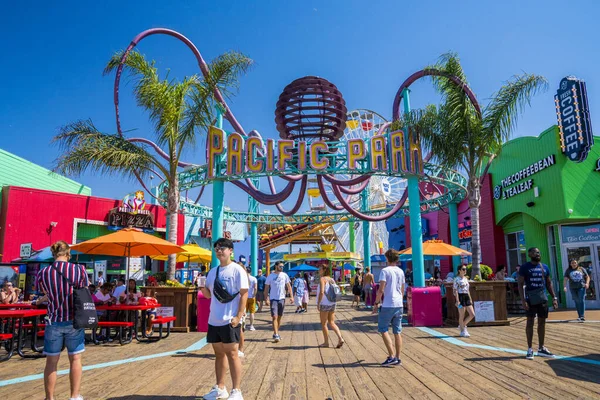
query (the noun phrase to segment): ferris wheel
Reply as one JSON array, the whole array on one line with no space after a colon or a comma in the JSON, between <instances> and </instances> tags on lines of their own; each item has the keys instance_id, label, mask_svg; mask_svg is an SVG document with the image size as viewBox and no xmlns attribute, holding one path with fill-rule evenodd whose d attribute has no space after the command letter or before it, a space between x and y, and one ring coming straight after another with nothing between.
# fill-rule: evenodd
<instances>
[{"instance_id":1,"label":"ferris wheel","mask_svg":"<svg viewBox=\"0 0 600 400\"><path fill-rule=\"evenodd\" d=\"M394 177L371 176L368 186L368 193L367 210L385 209L394 205L401 199L407 187L406 179ZM363 109L357 109L347 113L346 129L344 131L344 140L357 139L367 140L378 134L379 130L387 123L386 119L374 111ZM387 248L389 235L385 221L370 222L371 236L371 254L377 254L380 242ZM350 251L350 223L339 223L334 225L337 238L337 250L342 251ZM355 223L355 248L358 253L362 253L363 245L362 223ZM361 194L348 195L348 202L355 210L362 210L362 201ZM346 174L336 174L335 179L348 180L354 177ZM326 186L326 192L330 199L336 199L330 186ZM343 154L348 150L343 146L338 151ZM334 205L338 205L338 201L334 201Z\"/></svg>"}]
</instances>

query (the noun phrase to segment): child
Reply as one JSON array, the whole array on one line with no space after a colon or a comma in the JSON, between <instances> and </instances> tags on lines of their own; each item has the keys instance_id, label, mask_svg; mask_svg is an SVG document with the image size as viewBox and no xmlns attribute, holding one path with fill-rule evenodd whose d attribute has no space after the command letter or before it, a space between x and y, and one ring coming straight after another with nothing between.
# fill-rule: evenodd
<instances>
[{"instance_id":1,"label":"child","mask_svg":"<svg viewBox=\"0 0 600 400\"><path fill-rule=\"evenodd\" d=\"M150 309L146 310L146 335L149 336L153 333L152 324L157 315L157 309L155 308ZM147 297L143 298L143 301L140 301L140 304L144 303L145 304L153 304L151 303L157 304L157 300L152 294L151 288L147 290Z\"/></svg>"}]
</instances>

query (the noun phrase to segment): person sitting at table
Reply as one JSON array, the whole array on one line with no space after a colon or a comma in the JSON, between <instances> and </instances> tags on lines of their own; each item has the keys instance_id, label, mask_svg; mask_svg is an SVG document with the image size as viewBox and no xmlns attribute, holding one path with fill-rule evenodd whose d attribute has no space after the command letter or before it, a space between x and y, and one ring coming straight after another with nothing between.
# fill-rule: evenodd
<instances>
[{"instance_id":1,"label":"person sitting at table","mask_svg":"<svg viewBox=\"0 0 600 400\"><path fill-rule=\"evenodd\" d=\"M97 305L111 305L112 303L116 303L116 299L110 294L112 288L109 283L104 283L100 288L93 296L94 302ZM106 318L107 314L106 311L98 310L97 313L99 321L105 321L108 319ZM103 341L107 340L106 335L106 330L107 329L103 328L100 333L98 337L98 341Z\"/></svg>"},{"instance_id":2,"label":"person sitting at table","mask_svg":"<svg viewBox=\"0 0 600 400\"><path fill-rule=\"evenodd\" d=\"M146 335L149 336L152 334L153 330L152 328L154 319L157 317L157 308L154 308L146 310ZM146 295L155 299L153 300L156 300L155 294L153 297L151 289L148 289Z\"/></svg>"},{"instance_id":3,"label":"person sitting at table","mask_svg":"<svg viewBox=\"0 0 600 400\"><path fill-rule=\"evenodd\" d=\"M500 280L505 280L506 276L506 272L505 267L504 265L499 265L497 268L496 277L495 275L495 280L502 281Z\"/></svg>"},{"instance_id":4,"label":"person sitting at table","mask_svg":"<svg viewBox=\"0 0 600 400\"><path fill-rule=\"evenodd\" d=\"M112 293L112 294L115 298L119 299L120 297L126 290L125 284L125 280L123 278L119 278L117 284Z\"/></svg>"},{"instance_id":5,"label":"person sitting at table","mask_svg":"<svg viewBox=\"0 0 600 400\"><path fill-rule=\"evenodd\" d=\"M19 298L20 289L14 287L12 281L6 281L3 286L2 292L1 290L0 295L0 304L10 304L17 303Z\"/></svg>"},{"instance_id":6,"label":"person sitting at table","mask_svg":"<svg viewBox=\"0 0 600 400\"><path fill-rule=\"evenodd\" d=\"M122 304L130 305L134 305L138 304L142 293L138 293L135 279L129 279L127 288L124 293L121 294L118 301Z\"/></svg>"}]
</instances>

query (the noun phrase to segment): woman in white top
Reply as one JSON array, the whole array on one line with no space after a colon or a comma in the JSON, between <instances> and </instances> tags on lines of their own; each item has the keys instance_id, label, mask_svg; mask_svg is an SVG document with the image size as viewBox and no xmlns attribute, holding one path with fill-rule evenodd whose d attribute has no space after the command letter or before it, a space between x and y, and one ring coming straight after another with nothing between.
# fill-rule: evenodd
<instances>
[{"instance_id":1,"label":"woman in white top","mask_svg":"<svg viewBox=\"0 0 600 400\"><path fill-rule=\"evenodd\" d=\"M469 282L467 276L466 278L467 267L463 265L458 270L458 277L454 279L453 290L459 314L459 328L461 337L470 337L470 336L467 330L467 324L475 317L473 306L473 304L469 289ZM468 316L465 318L465 308L468 312Z\"/></svg>"},{"instance_id":2,"label":"woman in white top","mask_svg":"<svg viewBox=\"0 0 600 400\"><path fill-rule=\"evenodd\" d=\"M330 284L333 280L330 275L330 270L328 265L322 265L320 272L320 282L317 291L317 307L320 313L320 318L324 341L325 342L318 347L329 347L329 334L327 325L329 322L329 327L335 332L338 338L338 343L336 348L341 348L345 342L342 337L339 327L335 324L335 313L336 303L327 299L326 293L330 286Z\"/></svg>"}]
</instances>

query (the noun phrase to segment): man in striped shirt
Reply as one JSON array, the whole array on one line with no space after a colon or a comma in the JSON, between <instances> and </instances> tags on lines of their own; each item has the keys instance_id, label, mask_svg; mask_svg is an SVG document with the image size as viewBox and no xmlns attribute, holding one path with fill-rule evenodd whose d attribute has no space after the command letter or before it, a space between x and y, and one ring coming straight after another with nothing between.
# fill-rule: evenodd
<instances>
[{"instance_id":1,"label":"man in striped shirt","mask_svg":"<svg viewBox=\"0 0 600 400\"><path fill-rule=\"evenodd\" d=\"M76 264L69 263L70 255L69 245L63 241L57 241L51 248L55 262L38 273L36 287L48 296L48 310L44 341L44 352L47 356L44 377L46 400L54 399L54 389L57 377L57 366L63 346L67 348L70 362L71 400L84 400L79 392L80 388L82 372L81 354L84 350L84 329L74 329L73 324L73 287L67 280L76 283L78 287L86 287L90 284L84 266Z\"/></svg>"}]
</instances>

